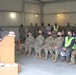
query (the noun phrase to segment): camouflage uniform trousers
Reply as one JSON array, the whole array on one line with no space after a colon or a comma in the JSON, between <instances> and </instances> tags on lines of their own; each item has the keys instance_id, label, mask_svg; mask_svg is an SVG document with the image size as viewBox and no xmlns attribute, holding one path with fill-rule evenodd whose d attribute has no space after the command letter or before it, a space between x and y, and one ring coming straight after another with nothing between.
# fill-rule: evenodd
<instances>
[{"instance_id":1,"label":"camouflage uniform trousers","mask_svg":"<svg viewBox=\"0 0 76 75\"><path fill-rule=\"evenodd\" d=\"M20 52L23 53L25 51L23 49L25 48L25 44L23 43L21 44L20 45Z\"/></svg>"},{"instance_id":2,"label":"camouflage uniform trousers","mask_svg":"<svg viewBox=\"0 0 76 75\"><path fill-rule=\"evenodd\" d=\"M76 50L74 50L73 52L72 50L71 57L71 62L75 63L75 62Z\"/></svg>"},{"instance_id":3,"label":"camouflage uniform trousers","mask_svg":"<svg viewBox=\"0 0 76 75\"><path fill-rule=\"evenodd\" d=\"M34 48L35 46L35 53L39 54L40 58L41 57L42 51L42 46L41 46L37 44L35 44Z\"/></svg>"},{"instance_id":4,"label":"camouflage uniform trousers","mask_svg":"<svg viewBox=\"0 0 76 75\"><path fill-rule=\"evenodd\" d=\"M52 57L53 60L54 58L53 47L46 45L47 46L43 45L42 48L43 50L44 48L45 55L45 59L49 58L48 57L48 53L49 51Z\"/></svg>"},{"instance_id":5,"label":"camouflage uniform trousers","mask_svg":"<svg viewBox=\"0 0 76 75\"><path fill-rule=\"evenodd\" d=\"M21 44L20 49L22 51L24 47L25 49L25 56L27 52L30 54L31 54L33 47L34 49L34 44L30 44L26 45L27 44Z\"/></svg>"},{"instance_id":6,"label":"camouflage uniform trousers","mask_svg":"<svg viewBox=\"0 0 76 75\"><path fill-rule=\"evenodd\" d=\"M58 48L53 50L55 58L54 61L57 61L58 57L59 56L61 51L61 47Z\"/></svg>"},{"instance_id":7,"label":"camouflage uniform trousers","mask_svg":"<svg viewBox=\"0 0 76 75\"><path fill-rule=\"evenodd\" d=\"M20 32L19 36L21 44L24 43L25 39L25 34L21 34Z\"/></svg>"}]
</instances>

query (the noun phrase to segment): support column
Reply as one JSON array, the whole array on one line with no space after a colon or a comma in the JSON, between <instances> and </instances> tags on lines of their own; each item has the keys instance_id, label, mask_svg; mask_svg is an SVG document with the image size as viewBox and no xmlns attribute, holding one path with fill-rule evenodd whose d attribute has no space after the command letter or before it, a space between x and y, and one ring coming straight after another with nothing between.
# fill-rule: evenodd
<instances>
[{"instance_id":1,"label":"support column","mask_svg":"<svg viewBox=\"0 0 76 75\"><path fill-rule=\"evenodd\" d=\"M22 21L24 22L22 22L25 27L25 0L22 0Z\"/></svg>"},{"instance_id":2,"label":"support column","mask_svg":"<svg viewBox=\"0 0 76 75\"><path fill-rule=\"evenodd\" d=\"M43 16L43 4L40 4L40 25L41 25L43 21L44 23Z\"/></svg>"},{"instance_id":3,"label":"support column","mask_svg":"<svg viewBox=\"0 0 76 75\"><path fill-rule=\"evenodd\" d=\"M44 23L43 18L43 9L44 3L39 0L35 0L40 6L40 26L43 21Z\"/></svg>"}]
</instances>

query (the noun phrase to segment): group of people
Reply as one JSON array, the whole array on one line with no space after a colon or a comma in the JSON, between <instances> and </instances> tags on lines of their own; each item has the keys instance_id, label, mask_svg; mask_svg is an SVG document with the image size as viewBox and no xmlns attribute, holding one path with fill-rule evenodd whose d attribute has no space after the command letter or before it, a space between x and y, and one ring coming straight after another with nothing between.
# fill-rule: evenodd
<instances>
[{"instance_id":1,"label":"group of people","mask_svg":"<svg viewBox=\"0 0 76 75\"><path fill-rule=\"evenodd\" d=\"M41 24L41 26L38 26L38 24L36 22L34 26L33 23L30 23L30 26L27 26L28 31L32 32L32 35L36 38L38 36L38 32L40 30L43 32L43 35L45 38L48 37L48 31L52 31L53 34L54 34L54 31L57 32L59 28L59 26L57 25L57 23L55 23L55 26L53 27L53 26L51 26L49 23L48 25L44 26L44 23ZM23 43L23 42L26 37L25 37L25 30L26 28L23 26L23 24L21 24L18 30L19 31L19 37L21 41ZM56 37L56 34L55 37ZM52 31L53 30L53 31Z\"/></svg>"},{"instance_id":2,"label":"group of people","mask_svg":"<svg viewBox=\"0 0 76 75\"><path fill-rule=\"evenodd\" d=\"M75 36L72 36L72 32L70 29L67 33L67 36L63 36L62 30L61 32L60 30L59 32L57 24L55 29L55 26L53 31L48 30L50 31L47 31L47 35L49 36L45 37L43 36L43 32L40 28L37 33L38 33L37 36L34 37L33 34L34 33L29 30L28 33L28 35L25 40L25 42L21 43L20 48L21 53L24 49L24 54L28 56L30 56L34 51L35 57L36 58L40 58L40 60L43 56L45 58L43 59L48 59L49 55L49 53L50 53L52 61L55 62L59 61L58 60L59 55L60 57L61 62L66 61L67 63L70 62L70 64L75 64L75 63L76 47L75 49L76 45L75 47L76 40L75 42ZM56 35L56 37L53 36Z\"/></svg>"}]
</instances>

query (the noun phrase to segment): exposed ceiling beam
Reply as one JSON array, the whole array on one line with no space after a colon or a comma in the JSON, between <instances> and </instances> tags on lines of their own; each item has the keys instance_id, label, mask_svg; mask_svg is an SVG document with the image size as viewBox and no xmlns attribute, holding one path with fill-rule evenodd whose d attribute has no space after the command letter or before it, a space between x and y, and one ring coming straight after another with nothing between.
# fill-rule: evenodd
<instances>
[{"instance_id":1,"label":"exposed ceiling beam","mask_svg":"<svg viewBox=\"0 0 76 75\"><path fill-rule=\"evenodd\" d=\"M37 0L42 3L44 3L40 0Z\"/></svg>"},{"instance_id":2,"label":"exposed ceiling beam","mask_svg":"<svg viewBox=\"0 0 76 75\"><path fill-rule=\"evenodd\" d=\"M33 2L24 1L26 2L24 3L34 4L38 4L39 6L39 3Z\"/></svg>"},{"instance_id":3,"label":"exposed ceiling beam","mask_svg":"<svg viewBox=\"0 0 76 75\"><path fill-rule=\"evenodd\" d=\"M76 1L76 0L57 0L55 1L49 1L43 2L44 4L55 3L65 2L69 2Z\"/></svg>"},{"instance_id":4,"label":"exposed ceiling beam","mask_svg":"<svg viewBox=\"0 0 76 75\"><path fill-rule=\"evenodd\" d=\"M37 3L42 4L44 3L40 0L35 0Z\"/></svg>"},{"instance_id":5,"label":"exposed ceiling beam","mask_svg":"<svg viewBox=\"0 0 76 75\"><path fill-rule=\"evenodd\" d=\"M49 13L43 13L43 15L47 15L58 14L72 14L70 13L76 14L76 10L75 12L61 12Z\"/></svg>"}]
</instances>

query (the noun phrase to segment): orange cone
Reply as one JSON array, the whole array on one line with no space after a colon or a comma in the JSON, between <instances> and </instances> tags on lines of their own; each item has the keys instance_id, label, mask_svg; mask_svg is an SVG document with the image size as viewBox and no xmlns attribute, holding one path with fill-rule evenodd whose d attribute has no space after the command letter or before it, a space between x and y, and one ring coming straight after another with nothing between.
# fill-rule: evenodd
<instances>
[{"instance_id":1,"label":"orange cone","mask_svg":"<svg viewBox=\"0 0 76 75\"><path fill-rule=\"evenodd\" d=\"M20 52L20 40L18 40L18 49Z\"/></svg>"}]
</instances>

